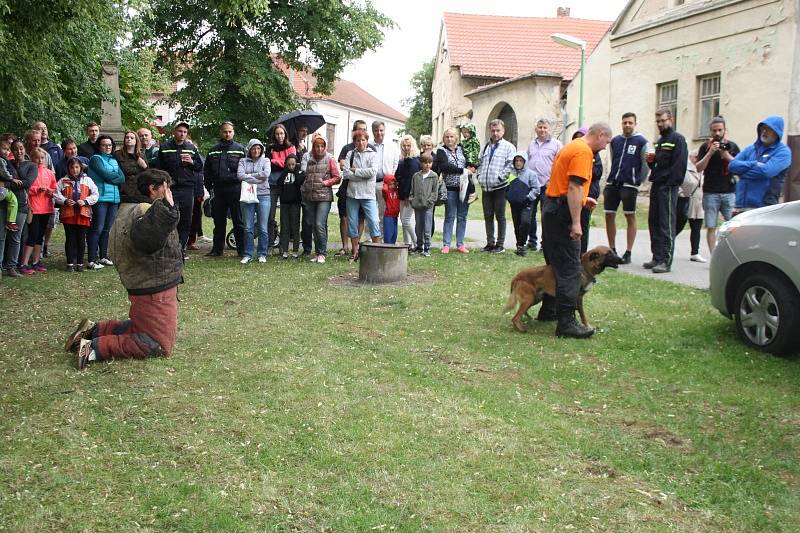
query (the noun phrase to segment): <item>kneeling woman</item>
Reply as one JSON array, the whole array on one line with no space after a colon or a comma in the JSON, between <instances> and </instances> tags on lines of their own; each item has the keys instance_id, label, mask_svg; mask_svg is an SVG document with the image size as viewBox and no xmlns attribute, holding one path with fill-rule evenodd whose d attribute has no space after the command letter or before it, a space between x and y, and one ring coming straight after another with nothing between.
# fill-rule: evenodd
<instances>
[{"instance_id":1,"label":"kneeling woman","mask_svg":"<svg viewBox=\"0 0 800 533\"><path fill-rule=\"evenodd\" d=\"M351 260L358 260L358 253L359 233L358 229L359 209L363 210L372 242L380 242L380 229L375 191L376 178L380 162L376 151L368 145L369 135L364 131L356 130L352 137L355 148L347 154L343 172L344 178L349 180L347 192L348 235L351 240L353 255Z\"/></svg>"}]
</instances>

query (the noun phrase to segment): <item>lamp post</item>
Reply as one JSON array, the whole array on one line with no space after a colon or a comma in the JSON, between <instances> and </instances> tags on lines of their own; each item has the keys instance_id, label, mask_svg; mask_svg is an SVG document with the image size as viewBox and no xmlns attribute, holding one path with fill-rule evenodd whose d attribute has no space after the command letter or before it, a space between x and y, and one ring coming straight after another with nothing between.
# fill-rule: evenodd
<instances>
[{"instance_id":1,"label":"lamp post","mask_svg":"<svg viewBox=\"0 0 800 533\"><path fill-rule=\"evenodd\" d=\"M580 86L578 127L583 127L584 111L583 103L584 101L584 77L585 57L586 41L572 35L560 33L555 33L551 35L551 39L555 42L564 46L576 49L580 49L581 53L580 76Z\"/></svg>"}]
</instances>

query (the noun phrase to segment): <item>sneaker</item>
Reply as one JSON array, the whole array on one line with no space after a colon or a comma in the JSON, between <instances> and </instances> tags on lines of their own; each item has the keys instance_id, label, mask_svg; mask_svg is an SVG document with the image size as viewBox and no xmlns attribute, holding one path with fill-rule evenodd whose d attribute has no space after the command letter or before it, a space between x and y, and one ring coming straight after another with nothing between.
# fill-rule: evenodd
<instances>
[{"instance_id":1,"label":"sneaker","mask_svg":"<svg viewBox=\"0 0 800 533\"><path fill-rule=\"evenodd\" d=\"M106 266L113 266L114 264L110 259L106 258L101 258L98 262L103 265Z\"/></svg>"},{"instance_id":2,"label":"sneaker","mask_svg":"<svg viewBox=\"0 0 800 533\"><path fill-rule=\"evenodd\" d=\"M515 253L517 256L524 257L527 255L527 252L524 246L518 246L516 249Z\"/></svg>"},{"instance_id":3,"label":"sneaker","mask_svg":"<svg viewBox=\"0 0 800 533\"><path fill-rule=\"evenodd\" d=\"M267 257L265 256L259 256L258 258L258 262L261 263L266 263L267 261Z\"/></svg>"},{"instance_id":4,"label":"sneaker","mask_svg":"<svg viewBox=\"0 0 800 533\"><path fill-rule=\"evenodd\" d=\"M494 243L490 243L483 247L482 250L484 252L493 252L496 246Z\"/></svg>"},{"instance_id":5,"label":"sneaker","mask_svg":"<svg viewBox=\"0 0 800 533\"><path fill-rule=\"evenodd\" d=\"M647 269L651 269L655 267L658 263L654 260L649 261L642 264L643 268Z\"/></svg>"},{"instance_id":6,"label":"sneaker","mask_svg":"<svg viewBox=\"0 0 800 533\"><path fill-rule=\"evenodd\" d=\"M210 238L205 236L201 236L197 238L197 241L206 243L211 242L214 240Z\"/></svg>"},{"instance_id":7,"label":"sneaker","mask_svg":"<svg viewBox=\"0 0 800 533\"><path fill-rule=\"evenodd\" d=\"M319 259L320 256L318 255L316 255L310 259L310 262L315 263L317 263Z\"/></svg>"},{"instance_id":8,"label":"sneaker","mask_svg":"<svg viewBox=\"0 0 800 533\"><path fill-rule=\"evenodd\" d=\"M503 246L499 245L498 245L493 248L492 253L498 254L503 253L505 252L505 248Z\"/></svg>"},{"instance_id":9,"label":"sneaker","mask_svg":"<svg viewBox=\"0 0 800 533\"><path fill-rule=\"evenodd\" d=\"M470 250L466 249L465 245L462 244L457 247L457 251L460 253L465 254L469 253L469 251Z\"/></svg>"},{"instance_id":10,"label":"sneaker","mask_svg":"<svg viewBox=\"0 0 800 533\"><path fill-rule=\"evenodd\" d=\"M292 260L296 260L299 259L298 252L297 254L296 252L291 254L291 258Z\"/></svg>"},{"instance_id":11,"label":"sneaker","mask_svg":"<svg viewBox=\"0 0 800 533\"><path fill-rule=\"evenodd\" d=\"M75 270L75 266L72 264L67 264L64 271L67 272L74 272Z\"/></svg>"},{"instance_id":12,"label":"sneaker","mask_svg":"<svg viewBox=\"0 0 800 533\"><path fill-rule=\"evenodd\" d=\"M245 256L241 259L240 263L243 264L247 264L251 262L251 258L249 256Z\"/></svg>"},{"instance_id":13,"label":"sneaker","mask_svg":"<svg viewBox=\"0 0 800 533\"><path fill-rule=\"evenodd\" d=\"M87 268L91 270L99 270L105 268L103 267L105 266L98 262L94 262L90 261L87 265Z\"/></svg>"},{"instance_id":14,"label":"sneaker","mask_svg":"<svg viewBox=\"0 0 800 533\"><path fill-rule=\"evenodd\" d=\"M573 320L573 321L565 323L559 323L556 329L556 336L561 337L565 337L581 339L587 338L592 336L594 332L594 329L579 323Z\"/></svg>"},{"instance_id":15,"label":"sneaker","mask_svg":"<svg viewBox=\"0 0 800 533\"><path fill-rule=\"evenodd\" d=\"M19 269L19 271L22 275L29 276L34 274L35 272L32 268L27 265L22 265Z\"/></svg>"},{"instance_id":16,"label":"sneaker","mask_svg":"<svg viewBox=\"0 0 800 533\"><path fill-rule=\"evenodd\" d=\"M8 277L17 278L22 277L22 274L15 268L10 268L6 270L5 271L5 275Z\"/></svg>"},{"instance_id":17,"label":"sneaker","mask_svg":"<svg viewBox=\"0 0 800 533\"><path fill-rule=\"evenodd\" d=\"M630 264L631 262L631 252L632 251L628 250L623 254L621 264Z\"/></svg>"},{"instance_id":18,"label":"sneaker","mask_svg":"<svg viewBox=\"0 0 800 533\"><path fill-rule=\"evenodd\" d=\"M79 323L74 331L66 339L64 349L69 352L74 352L78 350L81 340L90 339L91 331L96 327L96 323L87 318L83 318Z\"/></svg>"},{"instance_id":19,"label":"sneaker","mask_svg":"<svg viewBox=\"0 0 800 533\"><path fill-rule=\"evenodd\" d=\"M431 254L429 250L425 249L420 254L424 257L431 257Z\"/></svg>"},{"instance_id":20,"label":"sneaker","mask_svg":"<svg viewBox=\"0 0 800 533\"><path fill-rule=\"evenodd\" d=\"M320 264L324 264L326 261L326 257L323 255L318 255L317 259L317 263Z\"/></svg>"},{"instance_id":21,"label":"sneaker","mask_svg":"<svg viewBox=\"0 0 800 533\"><path fill-rule=\"evenodd\" d=\"M537 251L537 244L533 242L529 242L527 245L528 250L533 251Z\"/></svg>"},{"instance_id":22,"label":"sneaker","mask_svg":"<svg viewBox=\"0 0 800 533\"><path fill-rule=\"evenodd\" d=\"M699 254L694 254L690 256L690 261L701 263L706 263L707 261L703 256L698 253Z\"/></svg>"},{"instance_id":23,"label":"sneaker","mask_svg":"<svg viewBox=\"0 0 800 533\"><path fill-rule=\"evenodd\" d=\"M87 365L92 361L96 360L96 354L92 347L92 341L87 339L81 339L76 354L76 366L78 370L84 370Z\"/></svg>"},{"instance_id":24,"label":"sneaker","mask_svg":"<svg viewBox=\"0 0 800 533\"><path fill-rule=\"evenodd\" d=\"M449 246L445 245L443 247L442 245L441 252L443 254L449 254L450 248Z\"/></svg>"},{"instance_id":25,"label":"sneaker","mask_svg":"<svg viewBox=\"0 0 800 533\"><path fill-rule=\"evenodd\" d=\"M39 262L35 263L37 264L32 265L32 269L37 272L42 273L46 273L47 271L46 267Z\"/></svg>"},{"instance_id":26,"label":"sneaker","mask_svg":"<svg viewBox=\"0 0 800 533\"><path fill-rule=\"evenodd\" d=\"M212 250L204 255L207 257L219 257L223 256L223 253L219 251L213 250Z\"/></svg>"},{"instance_id":27,"label":"sneaker","mask_svg":"<svg viewBox=\"0 0 800 533\"><path fill-rule=\"evenodd\" d=\"M9 222L5 224L6 229L9 231L15 232L19 230L19 226L17 224L12 222Z\"/></svg>"},{"instance_id":28,"label":"sneaker","mask_svg":"<svg viewBox=\"0 0 800 533\"><path fill-rule=\"evenodd\" d=\"M75 270L77 272L84 272L85 267L84 266L83 264L78 264L80 265L76 265Z\"/></svg>"},{"instance_id":29,"label":"sneaker","mask_svg":"<svg viewBox=\"0 0 800 533\"><path fill-rule=\"evenodd\" d=\"M656 265L652 268L652 272L657 274L662 273L667 273L671 271L671 270L670 266L669 266L664 263L661 263Z\"/></svg>"},{"instance_id":30,"label":"sneaker","mask_svg":"<svg viewBox=\"0 0 800 533\"><path fill-rule=\"evenodd\" d=\"M283 253L281 256L281 260L288 260L289 258L288 254L287 253Z\"/></svg>"}]
</instances>

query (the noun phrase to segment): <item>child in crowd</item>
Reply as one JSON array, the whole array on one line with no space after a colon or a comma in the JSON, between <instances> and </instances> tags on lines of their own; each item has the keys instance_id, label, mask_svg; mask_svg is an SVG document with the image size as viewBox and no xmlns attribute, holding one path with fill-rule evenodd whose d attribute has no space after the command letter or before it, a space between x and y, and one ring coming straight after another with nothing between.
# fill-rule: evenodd
<instances>
[{"instance_id":1,"label":"child in crowd","mask_svg":"<svg viewBox=\"0 0 800 533\"><path fill-rule=\"evenodd\" d=\"M426 257L430 257L430 247L433 222L433 209L438 198L439 178L437 174L432 171L433 157L427 153L422 153L419 157L422 169L413 175L409 199L414 210L416 226L415 225L417 243L415 251Z\"/></svg>"},{"instance_id":2,"label":"child in crowd","mask_svg":"<svg viewBox=\"0 0 800 533\"><path fill-rule=\"evenodd\" d=\"M480 143L477 138L475 125L471 123L464 123L460 128L462 139L460 143L467 162L467 166L472 166L477 167L479 163Z\"/></svg>"},{"instance_id":3,"label":"child in crowd","mask_svg":"<svg viewBox=\"0 0 800 533\"><path fill-rule=\"evenodd\" d=\"M293 241L293 248L292 259L298 259L298 254L300 242L300 229L301 187L306 175L299 168L296 154L289 154L285 160L285 166L276 183L280 188L280 246L283 260L290 258L288 253L289 239Z\"/></svg>"},{"instance_id":4,"label":"child in crowd","mask_svg":"<svg viewBox=\"0 0 800 533\"><path fill-rule=\"evenodd\" d=\"M383 220L384 228L384 242L388 244L395 244L398 232L398 220L400 209L400 202L397 182L394 176L388 175L385 176L382 188L382 193L386 207Z\"/></svg>"},{"instance_id":5,"label":"child in crowd","mask_svg":"<svg viewBox=\"0 0 800 533\"><path fill-rule=\"evenodd\" d=\"M60 221L64 224L65 238L66 272L84 271L84 260L87 229L91 226L92 207L99 199L99 191L93 180L83 172L83 167L77 157L71 157L67 160L66 167L67 174L57 183L57 190L55 195L56 203L60 204Z\"/></svg>"},{"instance_id":6,"label":"child in crowd","mask_svg":"<svg viewBox=\"0 0 800 533\"><path fill-rule=\"evenodd\" d=\"M15 194L7 187L12 178L10 173L7 168L7 163L4 158L5 154L0 150L0 177L0 202L6 202L6 215L5 228L10 231L18 231L18 226L16 223L16 218L18 211L18 201ZM6 147L9 145L6 142Z\"/></svg>"},{"instance_id":7,"label":"child in crowd","mask_svg":"<svg viewBox=\"0 0 800 533\"><path fill-rule=\"evenodd\" d=\"M54 211L53 198L56 191L55 173L46 166L47 154L42 148L36 148L31 151L30 157L33 164L37 166L37 176L28 192L28 200L31 219L27 238L23 252L20 272L24 275L31 275L37 272L44 272L48 270L40 263L41 250L47 225L51 215ZM28 264L32 258L32 264Z\"/></svg>"},{"instance_id":8,"label":"child in crowd","mask_svg":"<svg viewBox=\"0 0 800 533\"><path fill-rule=\"evenodd\" d=\"M517 242L515 254L522 257L526 256L526 243L530 229L533 212L532 207L540 189L537 177L526 165L527 161L527 152L519 151L513 159L513 168L508 177L509 184L506 190L506 196L511 208L513 224Z\"/></svg>"}]
</instances>

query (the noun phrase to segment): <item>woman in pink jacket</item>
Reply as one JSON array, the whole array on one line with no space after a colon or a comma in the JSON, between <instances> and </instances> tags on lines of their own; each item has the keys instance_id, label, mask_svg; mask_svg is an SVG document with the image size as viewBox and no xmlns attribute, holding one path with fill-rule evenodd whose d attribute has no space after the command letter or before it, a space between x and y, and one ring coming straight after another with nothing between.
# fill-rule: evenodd
<instances>
[{"instance_id":1,"label":"woman in pink jacket","mask_svg":"<svg viewBox=\"0 0 800 533\"><path fill-rule=\"evenodd\" d=\"M28 193L29 211L32 215L27 238L23 252L22 265L19 272L25 275L31 275L37 272L46 272L47 270L40 262L41 250L49 218L54 212L53 198L56 191L55 173L46 166L47 153L42 148L36 148L30 154L31 162L37 166L38 175L30 188ZM33 264L28 266L32 256Z\"/></svg>"}]
</instances>

